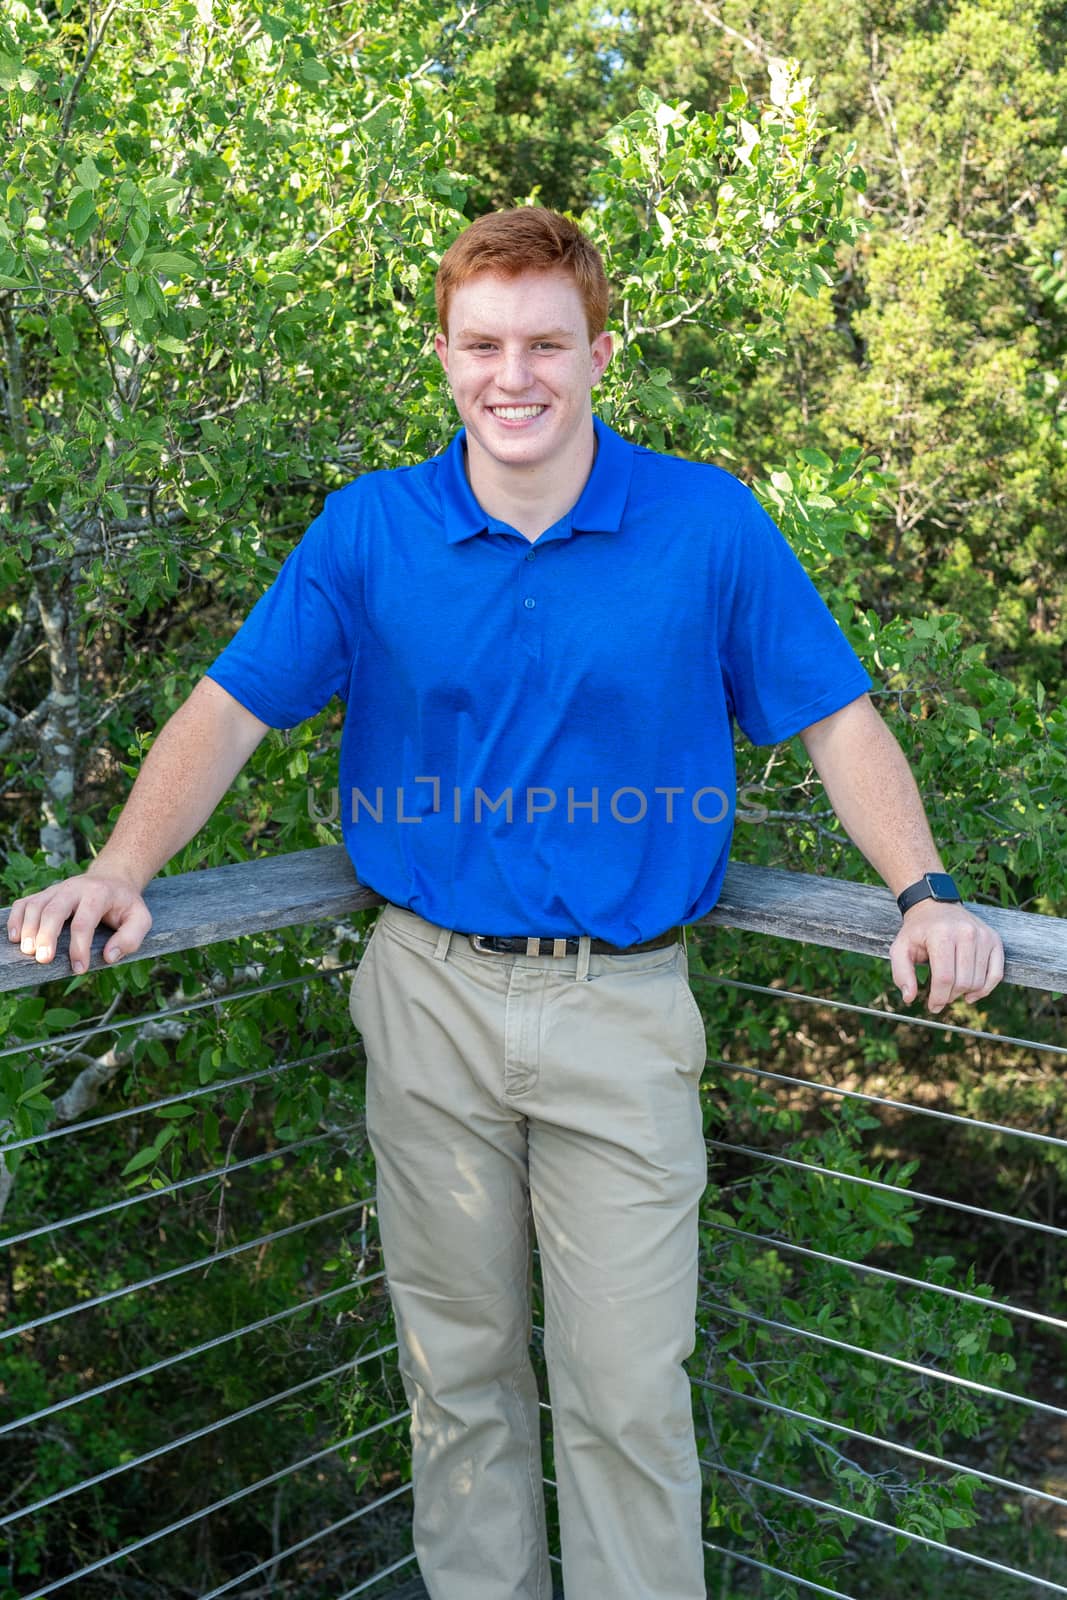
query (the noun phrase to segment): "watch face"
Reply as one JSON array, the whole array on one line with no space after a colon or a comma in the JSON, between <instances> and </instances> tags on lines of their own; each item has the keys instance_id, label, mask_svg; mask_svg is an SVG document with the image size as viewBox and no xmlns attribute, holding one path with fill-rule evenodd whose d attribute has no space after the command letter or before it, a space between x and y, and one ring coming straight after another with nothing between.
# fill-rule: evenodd
<instances>
[{"instance_id":1,"label":"watch face","mask_svg":"<svg viewBox=\"0 0 1067 1600\"><path fill-rule=\"evenodd\" d=\"M926 875L932 896L936 900L948 900L955 901L961 898L954 881L950 875L942 873L930 873Z\"/></svg>"}]
</instances>

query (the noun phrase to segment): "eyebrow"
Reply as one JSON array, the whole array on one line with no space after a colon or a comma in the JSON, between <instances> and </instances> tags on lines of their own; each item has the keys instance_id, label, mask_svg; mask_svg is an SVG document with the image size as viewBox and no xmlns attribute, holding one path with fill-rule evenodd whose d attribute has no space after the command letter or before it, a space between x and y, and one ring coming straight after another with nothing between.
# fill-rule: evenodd
<instances>
[{"instance_id":1,"label":"eyebrow","mask_svg":"<svg viewBox=\"0 0 1067 1600\"><path fill-rule=\"evenodd\" d=\"M527 337L531 340L566 339L575 337L574 329L556 328L532 333ZM498 334L473 329L463 328L458 331L455 336L458 340L463 339L473 339L496 340L500 338Z\"/></svg>"}]
</instances>

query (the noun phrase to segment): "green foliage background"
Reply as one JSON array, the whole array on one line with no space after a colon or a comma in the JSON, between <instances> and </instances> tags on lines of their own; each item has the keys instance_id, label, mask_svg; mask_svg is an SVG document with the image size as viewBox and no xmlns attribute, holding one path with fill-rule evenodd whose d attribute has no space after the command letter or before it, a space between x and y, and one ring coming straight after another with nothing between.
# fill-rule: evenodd
<instances>
[{"instance_id":1,"label":"green foliage background","mask_svg":"<svg viewBox=\"0 0 1067 1600\"><path fill-rule=\"evenodd\" d=\"M9 794L0 872L10 900L91 856L149 741L271 578L328 490L359 473L435 452L454 426L432 350L432 270L463 222L488 207L535 199L572 210L602 245L613 281L618 354L597 403L612 425L660 448L724 464L757 487L873 672L879 703L913 762L945 854L972 898L1062 914L1067 903L1064 557L1067 142L1063 16L1035 0L869 6L640 0L617 14L593 4L246 2L5 3L0 18L4 143L0 219L0 753ZM996 1386L1049 1394L1055 1342L976 1303L995 1294L1062 1313L1064 1281L1048 1235L1020 1245L996 1224L969 1234L908 1196L909 1184L1064 1225L1059 1153L955 1132L936 1136L764 1087L743 1066L804 1075L1049 1131L1063 1120L1055 1058L795 1006L719 985L716 974L893 1008L884 964L719 933L691 954L713 1055L705 1080L708 1135L900 1185L897 1195L720 1153L705 1215L706 1288L696 1404L710 1487L708 1539L827 1585L877 1594L890 1550L896 1595L1003 1596L1002 1580L754 1486L755 1476L919 1532L1067 1582L1053 1522L970 1476L969 1466L1017 1477L1031 1444L1020 1411L745 1320L745 1311ZM15 1417L322 1294L322 1305L12 1435L11 1503L52 1494L389 1342L383 1295L377 1258L360 1089L340 970L359 954L358 925L250 940L0 1003L11 1042L53 1040L49 1050L0 1058L0 1134L14 1141L64 1124L66 1095L101 1113L305 1059L283 1074L6 1157L4 1237L127 1195L116 1221L23 1239L4 1250L4 1291L12 1326L346 1205L346 1214L155 1290L124 1296L5 1344L0 1377ZM25 1594L307 1453L338 1446L320 1463L85 1581L85 1594L203 1592L363 1505L406 1473L402 1428L341 1446L404 1403L387 1359L376 1359L12 1526L0 1592ZM334 840L306 799L334 783L338 712L266 742L174 871ZM770 812L764 826L738 826L739 858L869 880L796 746L740 753L741 777ZM404 1499L271 1569L278 1594L323 1595L404 1551ZM1062 1038L1061 1002L1007 989L961 1018L1015 1037ZM723 1396L723 1388L954 1458L950 1476ZM916 1291L798 1256L791 1244L885 1266L976 1297ZM799 1594L788 1582L709 1556L715 1595ZM290 987L152 1023L149 1014L266 981ZM151 1199L162 1186L252 1156L239 1180ZM142 1021L115 1037L87 1023L113 1013Z\"/></svg>"}]
</instances>

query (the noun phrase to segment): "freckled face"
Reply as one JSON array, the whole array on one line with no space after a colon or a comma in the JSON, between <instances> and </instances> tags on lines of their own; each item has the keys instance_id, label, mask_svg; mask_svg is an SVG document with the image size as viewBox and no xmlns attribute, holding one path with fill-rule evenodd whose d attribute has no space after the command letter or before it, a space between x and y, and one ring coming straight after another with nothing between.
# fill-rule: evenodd
<instances>
[{"instance_id":1,"label":"freckled face","mask_svg":"<svg viewBox=\"0 0 1067 1600\"><path fill-rule=\"evenodd\" d=\"M439 333L434 346L445 370L461 420L465 426L472 467L532 469L551 467L564 470L592 445L591 391L605 370L613 348L610 334L602 333L590 341L582 299L572 279L563 272L530 272L510 279L484 273L460 286L451 296L448 337Z\"/></svg>"}]
</instances>

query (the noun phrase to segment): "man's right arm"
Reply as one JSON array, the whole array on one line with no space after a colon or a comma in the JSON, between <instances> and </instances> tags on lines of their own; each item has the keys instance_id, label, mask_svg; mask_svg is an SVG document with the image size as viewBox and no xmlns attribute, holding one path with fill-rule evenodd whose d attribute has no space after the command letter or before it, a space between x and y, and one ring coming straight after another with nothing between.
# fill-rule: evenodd
<instances>
[{"instance_id":1,"label":"man's right arm","mask_svg":"<svg viewBox=\"0 0 1067 1600\"><path fill-rule=\"evenodd\" d=\"M138 950L153 921L141 893L150 880L202 827L269 728L210 678L203 678L160 731L145 760L109 840L85 872L15 902L8 915L8 938L40 963L52 961L63 925L71 919L70 961L76 973L87 969L92 938L101 921L115 930L103 953L109 963Z\"/></svg>"}]
</instances>

